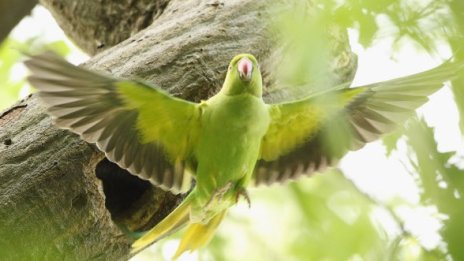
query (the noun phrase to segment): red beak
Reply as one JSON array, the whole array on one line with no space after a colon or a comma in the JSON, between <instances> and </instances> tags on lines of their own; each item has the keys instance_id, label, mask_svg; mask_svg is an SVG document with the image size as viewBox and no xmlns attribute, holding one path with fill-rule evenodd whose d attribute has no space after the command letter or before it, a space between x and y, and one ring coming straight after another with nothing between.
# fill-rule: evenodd
<instances>
[{"instance_id":1,"label":"red beak","mask_svg":"<svg viewBox=\"0 0 464 261\"><path fill-rule=\"evenodd\" d=\"M238 62L238 71L241 79L243 80L250 81L251 79L253 67L253 65L252 63L248 58L244 57Z\"/></svg>"}]
</instances>

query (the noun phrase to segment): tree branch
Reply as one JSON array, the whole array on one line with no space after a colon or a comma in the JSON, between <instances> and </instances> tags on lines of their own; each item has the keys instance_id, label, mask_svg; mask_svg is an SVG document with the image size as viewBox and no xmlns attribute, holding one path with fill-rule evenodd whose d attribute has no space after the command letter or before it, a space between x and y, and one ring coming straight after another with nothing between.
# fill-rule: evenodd
<instances>
[{"instance_id":1,"label":"tree branch","mask_svg":"<svg viewBox=\"0 0 464 261\"><path fill-rule=\"evenodd\" d=\"M7 0L0 0L0 43L3 42L10 32L18 23L21 19L30 13L30 12L37 3L37 0L18 0L14 2Z\"/></svg>"},{"instance_id":2,"label":"tree branch","mask_svg":"<svg viewBox=\"0 0 464 261\"><path fill-rule=\"evenodd\" d=\"M70 38L81 48L86 52L92 55L115 45L148 26L161 15L170 1L168 0L127 0L123 1L105 0L100 1L86 0L40 0L40 3L46 7L52 14L57 22L67 35Z\"/></svg>"}]
</instances>

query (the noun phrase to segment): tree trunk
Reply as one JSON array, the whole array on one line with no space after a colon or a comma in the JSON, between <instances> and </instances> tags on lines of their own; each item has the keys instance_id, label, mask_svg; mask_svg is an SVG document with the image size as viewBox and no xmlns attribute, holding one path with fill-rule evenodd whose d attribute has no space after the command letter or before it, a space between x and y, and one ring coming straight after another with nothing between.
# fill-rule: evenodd
<instances>
[{"instance_id":1,"label":"tree trunk","mask_svg":"<svg viewBox=\"0 0 464 261\"><path fill-rule=\"evenodd\" d=\"M21 102L2 115L0 119L0 139L2 143L0 150L0 228L0 260L61 260L81 258L85 260L103 256L112 260L125 259L129 248L127 241L112 222L105 208L105 201L94 172L95 166L102 157L100 153L74 135L54 127L47 116L34 98ZM103 254L102 249L112 249Z\"/></svg>"},{"instance_id":2,"label":"tree trunk","mask_svg":"<svg viewBox=\"0 0 464 261\"><path fill-rule=\"evenodd\" d=\"M183 196L174 196L155 188L105 160L103 154L71 133L54 127L35 97L31 96L0 115L0 206L0 260L33 259L89 259L116 260L129 258L130 232L148 229L157 223L182 200ZM127 78L141 78L165 89L177 96L194 101L199 101L210 96L220 88L230 59L238 53L247 52L255 54L261 63L266 86L272 85L274 79L269 69L270 60L278 58L275 35L269 27L273 16L288 5L268 6L265 1L242 0L218 1L139 1L41 0L51 10L67 34L91 54L98 51L94 45L96 40L105 44L105 48L116 45L100 53L85 63L85 67ZM336 66L334 70L340 81L350 80L355 67L355 58L351 53L344 31L339 30L333 37ZM153 22L143 30L135 34L142 26L136 25L139 19ZM114 21L125 21L123 25L114 25ZM123 12L117 11L123 7L128 9ZM127 14L135 16L128 20ZM149 15L139 10L148 10ZM90 8L96 12L87 13ZM90 32L83 35L77 32Z\"/></svg>"},{"instance_id":3,"label":"tree trunk","mask_svg":"<svg viewBox=\"0 0 464 261\"><path fill-rule=\"evenodd\" d=\"M21 19L30 13L30 12L37 3L37 0L18 0L13 2L9 0L0 0L0 43L3 42L14 27Z\"/></svg>"},{"instance_id":4,"label":"tree trunk","mask_svg":"<svg viewBox=\"0 0 464 261\"><path fill-rule=\"evenodd\" d=\"M98 1L86 0L79 1L75 0L40 0L40 3L49 9L59 25L70 38L74 40L79 47L89 54L94 54L115 45L148 26L161 15L169 2L169 0L124 0L120 1L108 0L102 0Z\"/></svg>"}]
</instances>

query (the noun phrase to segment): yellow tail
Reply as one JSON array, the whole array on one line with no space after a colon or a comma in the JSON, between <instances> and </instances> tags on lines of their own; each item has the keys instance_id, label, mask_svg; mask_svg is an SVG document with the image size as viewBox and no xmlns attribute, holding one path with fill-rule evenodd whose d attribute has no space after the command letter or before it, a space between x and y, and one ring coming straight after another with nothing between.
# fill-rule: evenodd
<instances>
[{"instance_id":1,"label":"yellow tail","mask_svg":"<svg viewBox=\"0 0 464 261\"><path fill-rule=\"evenodd\" d=\"M191 197L188 196L179 206L159 223L140 238L133 243L131 251L132 254L136 253L142 250L154 242L169 234L189 221L189 216L191 201Z\"/></svg>"},{"instance_id":2,"label":"yellow tail","mask_svg":"<svg viewBox=\"0 0 464 261\"><path fill-rule=\"evenodd\" d=\"M137 253L156 241L168 235L189 222L191 205L194 194L190 194L178 207L159 223L132 244L131 254ZM206 224L198 223L191 223L188 227L182 238L179 246L173 258L174 259L178 258L183 252L190 250L190 251L195 250L208 244L225 215L226 210L224 210L212 218Z\"/></svg>"},{"instance_id":3,"label":"yellow tail","mask_svg":"<svg viewBox=\"0 0 464 261\"><path fill-rule=\"evenodd\" d=\"M189 250L192 251L207 245L213 236L217 228L225 216L226 209L211 219L207 224L195 223L189 225L181 240L180 244L173 258L173 260L177 258L185 252Z\"/></svg>"}]
</instances>

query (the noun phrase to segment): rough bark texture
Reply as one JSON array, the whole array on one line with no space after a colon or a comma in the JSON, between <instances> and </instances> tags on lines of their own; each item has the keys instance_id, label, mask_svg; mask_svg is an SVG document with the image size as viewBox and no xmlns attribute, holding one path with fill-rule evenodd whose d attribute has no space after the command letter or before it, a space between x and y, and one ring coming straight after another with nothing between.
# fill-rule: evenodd
<instances>
[{"instance_id":1,"label":"rough bark texture","mask_svg":"<svg viewBox=\"0 0 464 261\"><path fill-rule=\"evenodd\" d=\"M57 22L67 35L72 39L86 52L92 55L107 48L115 45L148 26L161 14L169 2L169 0L124 0L120 1L108 0L102 0L98 1L88 0L79 1L73 0L40 0L40 3L50 10Z\"/></svg>"},{"instance_id":2,"label":"rough bark texture","mask_svg":"<svg viewBox=\"0 0 464 261\"><path fill-rule=\"evenodd\" d=\"M117 260L126 258L129 246L122 234L112 222L105 208L105 200L94 172L95 166L103 156L73 134L57 129L51 125L50 119L42 110L35 99L29 99L16 105L1 116L0 121L0 186L0 260L63 260L78 257L84 260L102 257ZM77 249L79 249L78 255L71 254ZM111 250L102 253L103 249Z\"/></svg>"},{"instance_id":3,"label":"rough bark texture","mask_svg":"<svg viewBox=\"0 0 464 261\"><path fill-rule=\"evenodd\" d=\"M5 0L0 0L0 43L7 37L10 32L18 23L21 19L30 13L30 12L37 3L37 0L19 0L15 1Z\"/></svg>"},{"instance_id":4,"label":"rough bark texture","mask_svg":"<svg viewBox=\"0 0 464 261\"><path fill-rule=\"evenodd\" d=\"M130 239L120 231L128 232L144 230L154 225L162 218L182 199L160 191L130 175L103 159L104 155L69 132L56 129L33 96L0 115L0 227L0 255L1 259L89 259L116 260L128 258ZM272 9L263 1L244 0L212 1L197 1L171 0L160 15L154 15L152 25L110 49L99 53L83 66L118 76L144 79L170 91L177 96L196 101L207 98L221 86L229 61L236 53L247 52L254 53L261 62L266 84L271 85L273 80L268 69L269 61L279 55L275 47L275 34L271 33L268 26L278 9ZM145 10L157 1L67 1L41 0L53 13L62 15L61 27L82 47L89 48L100 37L98 32L104 29L107 39L116 39L121 30L119 26L111 25L112 21L122 21L130 11L114 12L121 2L147 4L138 9ZM347 43L346 34L334 34L334 52L339 53L334 59L339 80L350 80L355 64ZM84 32L94 32L88 36L73 36L73 29ZM94 26L106 18L109 22L105 27ZM101 10L88 16L88 8ZM88 7L76 8L85 2ZM66 13L72 13L72 17L64 18ZM106 45L113 45L125 37ZM139 14L143 19L144 15L137 11L133 15ZM129 26L133 32L139 29Z\"/></svg>"}]
</instances>

